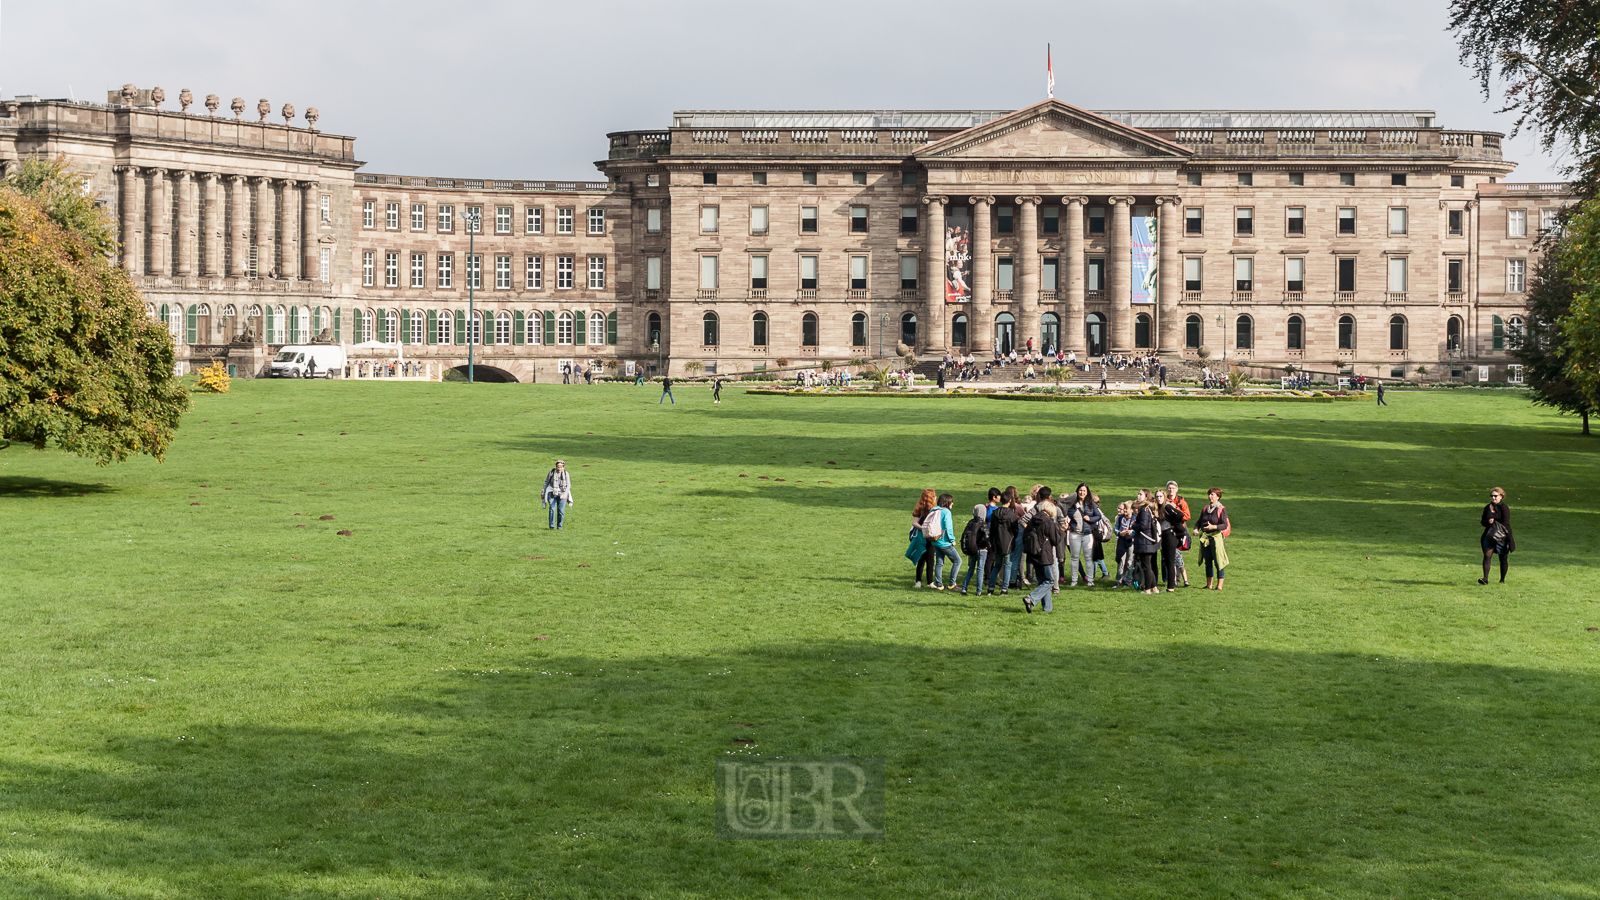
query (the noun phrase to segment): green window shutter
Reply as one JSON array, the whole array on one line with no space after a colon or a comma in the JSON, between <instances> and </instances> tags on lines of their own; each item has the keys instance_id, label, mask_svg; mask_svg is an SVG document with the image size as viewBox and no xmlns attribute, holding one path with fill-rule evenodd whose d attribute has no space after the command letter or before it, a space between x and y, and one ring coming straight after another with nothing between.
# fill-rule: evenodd
<instances>
[{"instance_id":1,"label":"green window shutter","mask_svg":"<svg viewBox=\"0 0 1600 900\"><path fill-rule=\"evenodd\" d=\"M438 341L438 315L436 310L428 310L426 314L426 340L429 345L436 345Z\"/></svg>"},{"instance_id":2,"label":"green window shutter","mask_svg":"<svg viewBox=\"0 0 1600 900\"><path fill-rule=\"evenodd\" d=\"M1492 348L1495 350L1504 350L1504 320L1499 316L1495 314L1492 318Z\"/></svg>"},{"instance_id":3,"label":"green window shutter","mask_svg":"<svg viewBox=\"0 0 1600 900\"><path fill-rule=\"evenodd\" d=\"M411 331L409 326L411 314L410 309L402 308L400 311L399 326L400 334L400 343L406 345L411 343L410 335Z\"/></svg>"},{"instance_id":4,"label":"green window shutter","mask_svg":"<svg viewBox=\"0 0 1600 900\"><path fill-rule=\"evenodd\" d=\"M582 309L573 311L574 321L574 346L582 346L587 344L587 312Z\"/></svg>"},{"instance_id":5,"label":"green window shutter","mask_svg":"<svg viewBox=\"0 0 1600 900\"><path fill-rule=\"evenodd\" d=\"M618 315L616 311L611 311L606 318L606 328L605 332L607 345L615 346L618 342Z\"/></svg>"},{"instance_id":6,"label":"green window shutter","mask_svg":"<svg viewBox=\"0 0 1600 900\"><path fill-rule=\"evenodd\" d=\"M454 311L455 323L455 328L454 343L458 345L463 345L467 343L466 316L464 311L459 309Z\"/></svg>"},{"instance_id":7,"label":"green window shutter","mask_svg":"<svg viewBox=\"0 0 1600 900\"><path fill-rule=\"evenodd\" d=\"M519 310L513 312L512 329L512 341L513 345L521 345L525 343L524 339L525 335L525 313Z\"/></svg>"},{"instance_id":8,"label":"green window shutter","mask_svg":"<svg viewBox=\"0 0 1600 900\"><path fill-rule=\"evenodd\" d=\"M265 320L264 343L271 343L274 333L274 323L275 317L273 308L270 306L265 307Z\"/></svg>"},{"instance_id":9,"label":"green window shutter","mask_svg":"<svg viewBox=\"0 0 1600 900\"><path fill-rule=\"evenodd\" d=\"M197 321L197 307L194 303L187 306L185 313L185 337L186 343L192 345L197 343L198 334Z\"/></svg>"},{"instance_id":10,"label":"green window shutter","mask_svg":"<svg viewBox=\"0 0 1600 900\"><path fill-rule=\"evenodd\" d=\"M544 343L547 346L553 346L556 342L556 313L553 311L547 311L542 314L543 323Z\"/></svg>"},{"instance_id":11,"label":"green window shutter","mask_svg":"<svg viewBox=\"0 0 1600 900\"><path fill-rule=\"evenodd\" d=\"M168 304L162 303L158 309L158 319L163 328L167 327L170 320L170 308Z\"/></svg>"},{"instance_id":12,"label":"green window shutter","mask_svg":"<svg viewBox=\"0 0 1600 900\"><path fill-rule=\"evenodd\" d=\"M335 342L342 342L341 328L342 316L342 309L336 308L332 310L332 335Z\"/></svg>"}]
</instances>

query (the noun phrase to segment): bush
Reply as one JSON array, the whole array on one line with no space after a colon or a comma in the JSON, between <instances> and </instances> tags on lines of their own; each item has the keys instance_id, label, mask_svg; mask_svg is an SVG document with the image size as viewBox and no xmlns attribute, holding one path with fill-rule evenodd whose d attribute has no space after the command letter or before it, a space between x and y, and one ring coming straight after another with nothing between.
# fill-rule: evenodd
<instances>
[{"instance_id":1,"label":"bush","mask_svg":"<svg viewBox=\"0 0 1600 900\"><path fill-rule=\"evenodd\" d=\"M228 393L231 387L231 379L227 372L225 364L219 359L213 359L211 364L198 371L197 389L203 392L220 394Z\"/></svg>"}]
</instances>

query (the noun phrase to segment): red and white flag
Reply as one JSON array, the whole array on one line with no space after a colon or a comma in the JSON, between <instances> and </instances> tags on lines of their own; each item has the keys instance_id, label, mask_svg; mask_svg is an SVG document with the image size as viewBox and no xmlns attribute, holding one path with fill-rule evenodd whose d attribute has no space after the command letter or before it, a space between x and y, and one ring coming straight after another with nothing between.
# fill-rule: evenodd
<instances>
[{"instance_id":1,"label":"red and white flag","mask_svg":"<svg viewBox=\"0 0 1600 900\"><path fill-rule=\"evenodd\" d=\"M1049 99L1054 99L1054 93L1055 81L1053 71L1053 63L1051 57L1050 46L1047 42L1047 95Z\"/></svg>"}]
</instances>

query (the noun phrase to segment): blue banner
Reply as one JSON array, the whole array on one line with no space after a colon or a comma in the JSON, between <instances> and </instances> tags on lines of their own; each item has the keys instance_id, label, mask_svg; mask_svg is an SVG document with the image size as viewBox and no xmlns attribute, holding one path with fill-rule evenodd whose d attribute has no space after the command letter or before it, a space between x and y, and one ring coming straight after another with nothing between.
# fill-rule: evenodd
<instances>
[{"instance_id":1,"label":"blue banner","mask_svg":"<svg viewBox=\"0 0 1600 900\"><path fill-rule=\"evenodd\" d=\"M1158 219L1152 216L1132 216L1131 221L1131 302L1135 304L1151 304L1157 301L1157 279L1156 248Z\"/></svg>"}]
</instances>

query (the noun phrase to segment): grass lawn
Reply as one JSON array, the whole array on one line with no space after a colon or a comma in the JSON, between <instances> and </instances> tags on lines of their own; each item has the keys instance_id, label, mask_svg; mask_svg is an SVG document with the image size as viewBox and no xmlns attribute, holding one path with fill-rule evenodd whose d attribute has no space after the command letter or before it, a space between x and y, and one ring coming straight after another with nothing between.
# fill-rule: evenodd
<instances>
[{"instance_id":1,"label":"grass lawn","mask_svg":"<svg viewBox=\"0 0 1600 900\"><path fill-rule=\"evenodd\" d=\"M763 397L680 386L677 406L658 406L654 387L244 382L229 396L199 396L167 460L109 467L16 446L0 458L0 898L455 898L1600 897L1600 515L1600 441L1514 395L1390 393L1391 405L1151 401L1097 404ZM1052 615L1022 613L1019 600L916 591L903 552L910 508L922 486L955 492L957 529L987 486L1089 483L1108 504L1174 476L1194 503L1212 483L1225 488L1235 531L1227 590L1143 597L1125 590L1064 591ZM727 841L713 832L714 763L731 753L883 756L888 836L882 841ZM1518 541L1509 585L1478 586L1478 514L1493 484L1507 487ZM547 531L537 489L556 456L569 461L577 501L565 532Z\"/></svg>"}]
</instances>

